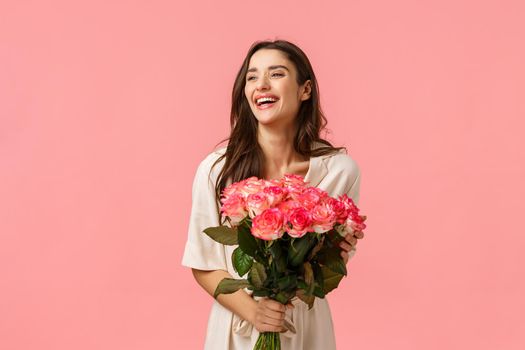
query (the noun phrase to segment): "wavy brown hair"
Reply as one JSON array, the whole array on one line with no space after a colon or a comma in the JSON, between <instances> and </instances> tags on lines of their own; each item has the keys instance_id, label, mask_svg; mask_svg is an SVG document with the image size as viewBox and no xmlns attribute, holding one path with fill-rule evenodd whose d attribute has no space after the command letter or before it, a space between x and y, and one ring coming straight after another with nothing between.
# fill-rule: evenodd
<instances>
[{"instance_id":1,"label":"wavy brown hair","mask_svg":"<svg viewBox=\"0 0 525 350\"><path fill-rule=\"evenodd\" d=\"M298 85L303 85L309 78L311 82L311 94L310 98L302 102L296 119L297 129L294 139L293 146L296 152L305 157L314 157L337 152L343 149L347 151L345 147L335 147L329 142L320 136L321 131L325 129L327 122L320 105L318 84L310 62L305 53L297 45L285 40L276 40L272 41L256 41L249 49L235 80L232 93L232 102L230 120L231 133L229 137L220 141L217 145L228 141L225 153L214 162L212 168L225 159L224 165L219 173L215 186L217 211L220 220L220 196L229 179L234 183L253 176L261 178L265 162L263 152L257 140L257 134L258 122L253 113L245 96L244 90L246 82L246 76L250 60L253 54L260 49L276 49L281 51L294 65L296 69L296 80ZM323 143L322 147L312 150L313 142Z\"/></svg>"}]
</instances>

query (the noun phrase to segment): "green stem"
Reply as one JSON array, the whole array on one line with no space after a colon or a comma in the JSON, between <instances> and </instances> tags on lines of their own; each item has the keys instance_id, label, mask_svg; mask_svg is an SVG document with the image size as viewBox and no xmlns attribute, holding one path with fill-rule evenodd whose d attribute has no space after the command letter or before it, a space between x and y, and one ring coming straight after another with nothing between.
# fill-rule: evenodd
<instances>
[{"instance_id":1,"label":"green stem","mask_svg":"<svg viewBox=\"0 0 525 350\"><path fill-rule=\"evenodd\" d=\"M264 333L260 333L256 343L253 349L256 350L281 350L280 333L276 332L262 332Z\"/></svg>"}]
</instances>

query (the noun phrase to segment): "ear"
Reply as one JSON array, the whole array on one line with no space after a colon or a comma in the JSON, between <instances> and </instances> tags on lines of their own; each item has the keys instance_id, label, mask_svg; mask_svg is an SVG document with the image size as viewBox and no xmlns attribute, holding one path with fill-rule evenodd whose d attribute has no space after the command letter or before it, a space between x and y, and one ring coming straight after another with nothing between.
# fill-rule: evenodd
<instances>
[{"instance_id":1,"label":"ear","mask_svg":"<svg viewBox=\"0 0 525 350\"><path fill-rule=\"evenodd\" d=\"M301 101L303 101L309 99L311 95L311 80L307 80L303 85L304 86L302 95L301 96Z\"/></svg>"}]
</instances>

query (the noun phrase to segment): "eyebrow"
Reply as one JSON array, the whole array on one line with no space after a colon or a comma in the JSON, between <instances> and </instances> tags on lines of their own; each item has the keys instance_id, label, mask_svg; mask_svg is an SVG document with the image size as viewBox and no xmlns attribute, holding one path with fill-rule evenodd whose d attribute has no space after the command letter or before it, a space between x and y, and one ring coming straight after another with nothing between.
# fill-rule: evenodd
<instances>
[{"instance_id":1,"label":"eyebrow","mask_svg":"<svg viewBox=\"0 0 525 350\"><path fill-rule=\"evenodd\" d=\"M283 65L271 65L273 66L269 66L268 69L271 70L275 69L282 68L288 71L290 70L285 66ZM257 68L253 67L255 68L251 68L246 72L253 72L257 71Z\"/></svg>"}]
</instances>

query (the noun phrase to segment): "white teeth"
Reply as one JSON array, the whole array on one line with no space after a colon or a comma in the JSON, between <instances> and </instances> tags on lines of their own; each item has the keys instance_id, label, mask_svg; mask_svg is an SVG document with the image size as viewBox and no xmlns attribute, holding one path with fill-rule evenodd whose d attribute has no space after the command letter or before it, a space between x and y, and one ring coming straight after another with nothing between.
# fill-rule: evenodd
<instances>
[{"instance_id":1,"label":"white teeth","mask_svg":"<svg viewBox=\"0 0 525 350\"><path fill-rule=\"evenodd\" d=\"M259 104L266 101L270 101L274 102L278 100L277 99L269 97L265 97L263 98L258 99L257 98L256 103Z\"/></svg>"}]
</instances>

